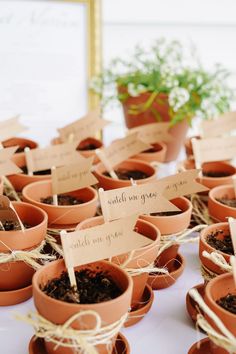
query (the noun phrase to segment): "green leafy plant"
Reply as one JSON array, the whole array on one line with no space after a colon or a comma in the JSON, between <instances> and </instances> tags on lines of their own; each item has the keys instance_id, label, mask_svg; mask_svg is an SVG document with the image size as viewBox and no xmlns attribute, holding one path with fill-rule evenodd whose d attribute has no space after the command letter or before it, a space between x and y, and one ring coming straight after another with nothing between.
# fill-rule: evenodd
<instances>
[{"instance_id":1,"label":"green leafy plant","mask_svg":"<svg viewBox=\"0 0 236 354\"><path fill-rule=\"evenodd\" d=\"M137 105L132 105L129 110L129 114L134 115L149 110L154 100L158 99L160 104L166 102L168 103L171 120L172 125L187 118L191 122L192 117L199 116L204 119L213 118L220 114L230 110L231 104L235 97L235 93L228 83L230 72L218 64L214 66L212 70L207 70L203 68L198 59L195 52L190 51L186 54L185 49L181 43L177 41L167 41L163 38L156 41L153 46L147 49L137 46L129 60L118 58L114 59L109 66L100 76L94 77L91 83L91 89L100 95L104 107L111 101L115 99L124 102L130 97L137 97L145 92L149 92L148 98L144 103ZM158 112L156 112L156 119L160 119Z\"/></svg>"}]
</instances>

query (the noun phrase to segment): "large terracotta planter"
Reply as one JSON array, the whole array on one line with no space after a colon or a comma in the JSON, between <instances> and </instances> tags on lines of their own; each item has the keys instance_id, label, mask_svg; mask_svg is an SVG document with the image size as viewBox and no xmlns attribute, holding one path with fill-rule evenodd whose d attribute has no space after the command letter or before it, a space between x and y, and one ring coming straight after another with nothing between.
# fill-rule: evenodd
<instances>
[{"instance_id":1,"label":"large terracotta planter","mask_svg":"<svg viewBox=\"0 0 236 354\"><path fill-rule=\"evenodd\" d=\"M19 148L24 149L25 147L29 147L30 149L34 149L38 147L38 143L32 140L24 138L18 137L15 137L8 139L2 142L3 147L5 148L14 146L18 146ZM20 152L16 152L16 154L22 156L24 155L24 151Z\"/></svg>"},{"instance_id":2,"label":"large terracotta planter","mask_svg":"<svg viewBox=\"0 0 236 354\"><path fill-rule=\"evenodd\" d=\"M28 250L36 248L45 238L47 229L47 216L45 212L37 207L26 203L18 202L12 202L15 209L21 220L32 227L24 230L24 232L20 230L14 231L0 231L0 253L9 253L9 249L14 250ZM0 265L0 291L6 291L15 290L26 287L31 284L32 277L34 272L33 268L21 261L14 262L9 262Z\"/></svg>"},{"instance_id":3,"label":"large terracotta planter","mask_svg":"<svg viewBox=\"0 0 236 354\"><path fill-rule=\"evenodd\" d=\"M204 267L217 274L221 274L226 272L210 260L202 255L203 251L207 251L210 255L212 252L216 252L222 255L227 262L229 263L230 257L231 256L227 254L212 247L206 240L207 240L207 236L216 231L220 230L224 231L223 235L219 235L218 237L222 238L225 234L230 234L229 228L229 224L226 222L222 223L219 223L211 225L210 225L202 231L200 236L199 251L199 256L200 260Z\"/></svg>"},{"instance_id":4,"label":"large terracotta planter","mask_svg":"<svg viewBox=\"0 0 236 354\"><path fill-rule=\"evenodd\" d=\"M129 159L125 161L114 167L114 170L118 168L122 168L129 170L139 170L146 173L149 177L148 177L144 179L136 180L137 184L142 184L152 182L157 179L156 178L156 169L148 163L143 161L133 159ZM131 182L128 180L123 180L119 179L117 180L104 175L103 173L107 171L106 170L105 166L101 163L99 163L95 168L94 172L93 172L96 178L98 179L100 187L104 188L104 190L116 189L119 188L126 187L131 185Z\"/></svg>"},{"instance_id":5,"label":"large terracotta planter","mask_svg":"<svg viewBox=\"0 0 236 354\"><path fill-rule=\"evenodd\" d=\"M132 259L127 263L126 268L132 268L137 269L141 267L147 267L148 265L153 263L156 258L159 249L160 237L160 232L155 226L148 222L140 219L138 219L135 228L136 231L145 236L153 240L152 244L149 245L136 250L134 252ZM135 307L141 300L148 277L148 273L143 273L138 275L132 276L134 284L133 292L132 297L132 307ZM77 229L85 229L93 227L100 225L104 223L104 219L101 215L100 217L91 218L84 221L80 223L77 227ZM120 255L112 258L112 262L119 265L125 262L129 258L130 253Z\"/></svg>"},{"instance_id":6,"label":"large terracotta planter","mask_svg":"<svg viewBox=\"0 0 236 354\"><path fill-rule=\"evenodd\" d=\"M67 303L51 298L41 291L41 287L50 280L59 276L62 272L66 270L63 260L52 262L36 272L33 278L33 295L36 308L40 315L52 322L59 325L63 325L68 319L77 313L88 310L96 311L102 319L102 327L116 322L129 311L132 289L132 280L130 276L119 267L109 262L103 261L93 263L75 268L75 270L88 269L88 268L96 272L105 271L122 290L122 294L113 300L103 302L96 304L77 304ZM76 329L91 329L95 327L95 322L94 317L90 315L83 316L81 321L78 320L73 322L72 327ZM74 354L73 350L69 348L63 347L63 343L57 349L53 343L49 341L45 341L46 350L48 354ZM100 345L97 349L100 354L112 354L112 349L108 350L105 345ZM114 337L114 342L116 338Z\"/></svg>"},{"instance_id":7,"label":"large terracotta planter","mask_svg":"<svg viewBox=\"0 0 236 354\"><path fill-rule=\"evenodd\" d=\"M212 189L209 193L208 205L209 213L212 218L218 222L222 222L227 221L227 218L231 216L231 217L236 218L236 208L233 208L223 204L218 201L217 199L226 198L224 197L231 199L235 199L235 195L233 186L231 185L222 185L224 186L219 186Z\"/></svg>"},{"instance_id":8,"label":"large terracotta planter","mask_svg":"<svg viewBox=\"0 0 236 354\"><path fill-rule=\"evenodd\" d=\"M14 187L17 192L21 192L24 187L29 184L34 182L46 180L51 179L51 174L39 175L35 175L31 176L23 173L19 174L16 174L8 176L8 178ZM19 153L21 154L14 154L12 158L12 160L19 168L26 166L26 161L24 152L23 154Z\"/></svg>"},{"instance_id":9,"label":"large terracotta planter","mask_svg":"<svg viewBox=\"0 0 236 354\"><path fill-rule=\"evenodd\" d=\"M192 204L187 198L183 197L179 197L170 201L182 211L182 213L176 215L170 216L161 216L143 215L139 217L151 223L157 227L160 231L162 236L168 236L172 234L176 234L187 229L190 223L192 210ZM171 267L174 262L176 258L178 253L179 245L176 244L171 246L162 252L160 256L156 260L156 264L161 267L168 265Z\"/></svg>"},{"instance_id":10,"label":"large terracotta planter","mask_svg":"<svg viewBox=\"0 0 236 354\"><path fill-rule=\"evenodd\" d=\"M234 294L236 293L235 285L232 274L223 274L211 280L207 285L205 289L205 296L204 298L206 303L209 307L220 319L229 331L236 337L236 314L231 313L227 311L218 305L216 301L225 296L229 293ZM211 341L211 354L230 354L225 350L217 346ZM215 325L211 319L208 316L207 319L214 329L219 332L219 329Z\"/></svg>"},{"instance_id":11,"label":"large terracotta planter","mask_svg":"<svg viewBox=\"0 0 236 354\"><path fill-rule=\"evenodd\" d=\"M159 143L152 144L151 143L153 152L152 150L151 152L148 151L140 153L132 157L132 158L148 162L149 163L156 162L160 162L160 163L165 161L165 158L167 149L166 144L162 142L157 142Z\"/></svg>"},{"instance_id":12,"label":"large terracotta planter","mask_svg":"<svg viewBox=\"0 0 236 354\"><path fill-rule=\"evenodd\" d=\"M47 181L36 182L28 185L22 190L23 200L41 208L48 214L48 219L49 227L54 224L59 225L66 225L78 223L87 218L96 215L97 201L98 198L96 190L90 187L85 188L71 192L66 194L76 197L84 201L84 203L75 205L65 206L61 206L51 205L40 202L40 198L45 198L52 195L51 181L47 180Z\"/></svg>"},{"instance_id":13,"label":"large terracotta planter","mask_svg":"<svg viewBox=\"0 0 236 354\"><path fill-rule=\"evenodd\" d=\"M150 97L152 93L146 92L141 94L137 97L129 97L124 101L122 103L125 119L126 126L130 129L131 128L146 124L158 122L157 118L154 112L158 112L158 116L160 117L162 121L166 122L170 122L168 99L168 95L160 93L154 100L149 109L148 109L141 113L137 114L131 114L129 113L131 106L139 106L147 102ZM169 132L173 137L173 141L168 143L167 144L167 152L165 161L167 162L172 161L176 159L179 153L185 139L188 129L189 125L186 119L170 128ZM127 93L127 89L122 87L118 89L120 93Z\"/></svg>"}]
</instances>

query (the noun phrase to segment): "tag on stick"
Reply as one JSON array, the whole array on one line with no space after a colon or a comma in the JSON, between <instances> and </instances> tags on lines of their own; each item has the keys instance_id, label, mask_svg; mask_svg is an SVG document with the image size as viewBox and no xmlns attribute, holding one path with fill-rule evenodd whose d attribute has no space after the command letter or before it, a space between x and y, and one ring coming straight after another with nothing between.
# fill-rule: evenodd
<instances>
[{"instance_id":1,"label":"tag on stick","mask_svg":"<svg viewBox=\"0 0 236 354\"><path fill-rule=\"evenodd\" d=\"M74 164L56 168L52 169L52 190L53 194L57 194L69 192L84 188L88 186L93 185L98 183L98 181L95 177L91 172L92 165L93 161L93 157L82 160L80 163Z\"/></svg>"},{"instance_id":2,"label":"tag on stick","mask_svg":"<svg viewBox=\"0 0 236 354\"><path fill-rule=\"evenodd\" d=\"M0 141L2 141L11 138L28 129L28 128L19 122L20 115L14 117L0 122Z\"/></svg>"},{"instance_id":3,"label":"tag on stick","mask_svg":"<svg viewBox=\"0 0 236 354\"><path fill-rule=\"evenodd\" d=\"M18 174L22 172L22 171L11 159L11 158L15 152L17 150L18 146L13 146L15 147L11 147L2 149L0 147L0 174L1 176L5 176L14 174Z\"/></svg>"},{"instance_id":4,"label":"tag on stick","mask_svg":"<svg viewBox=\"0 0 236 354\"><path fill-rule=\"evenodd\" d=\"M222 136L223 134L231 132L231 131L236 129L236 112L226 112L226 113L213 120L207 120L202 122L202 127L201 125L202 132L203 138Z\"/></svg>"},{"instance_id":5,"label":"tag on stick","mask_svg":"<svg viewBox=\"0 0 236 354\"><path fill-rule=\"evenodd\" d=\"M236 255L236 219L235 219L231 217L229 217L228 220L230 231L231 238L233 246L234 251L234 255Z\"/></svg>"},{"instance_id":6,"label":"tag on stick","mask_svg":"<svg viewBox=\"0 0 236 354\"><path fill-rule=\"evenodd\" d=\"M143 125L142 126L133 128L128 131L128 135L132 134L136 132L138 133L138 138L147 143L151 144L159 142L159 141L164 142L168 142L173 140L173 136L169 133L170 125L170 124L166 122L161 122L159 123L154 123Z\"/></svg>"}]
</instances>

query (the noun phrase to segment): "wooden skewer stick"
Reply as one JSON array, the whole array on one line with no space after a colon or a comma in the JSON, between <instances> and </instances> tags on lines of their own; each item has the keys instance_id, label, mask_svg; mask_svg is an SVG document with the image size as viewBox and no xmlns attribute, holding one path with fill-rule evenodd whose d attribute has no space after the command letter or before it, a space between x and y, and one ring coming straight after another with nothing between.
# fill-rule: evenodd
<instances>
[{"instance_id":1,"label":"wooden skewer stick","mask_svg":"<svg viewBox=\"0 0 236 354\"><path fill-rule=\"evenodd\" d=\"M95 151L98 157L102 162L112 178L118 180L118 177L112 167L111 167L109 162L102 151L103 150L97 149Z\"/></svg>"},{"instance_id":2,"label":"wooden skewer stick","mask_svg":"<svg viewBox=\"0 0 236 354\"><path fill-rule=\"evenodd\" d=\"M58 206L58 195L57 194L53 194L53 205ZM53 165L51 168L51 174L52 176L52 171L56 169L55 165L54 167Z\"/></svg>"},{"instance_id":3,"label":"wooden skewer stick","mask_svg":"<svg viewBox=\"0 0 236 354\"><path fill-rule=\"evenodd\" d=\"M72 287L74 287L77 291L77 285L75 275L74 268L72 267L67 267L68 274L71 286ZM65 240L64 236L65 237L68 237L66 230L62 230L60 233L61 237L62 235ZM66 252L64 248L65 246L66 248L66 242L62 242L63 249L64 251L64 255ZM66 259L65 257L65 261L66 263Z\"/></svg>"},{"instance_id":4,"label":"wooden skewer stick","mask_svg":"<svg viewBox=\"0 0 236 354\"><path fill-rule=\"evenodd\" d=\"M24 151L25 153L26 164L28 172L29 177L30 176L33 176L33 173L31 169L32 163L32 161L30 149L29 147L25 147Z\"/></svg>"}]
</instances>

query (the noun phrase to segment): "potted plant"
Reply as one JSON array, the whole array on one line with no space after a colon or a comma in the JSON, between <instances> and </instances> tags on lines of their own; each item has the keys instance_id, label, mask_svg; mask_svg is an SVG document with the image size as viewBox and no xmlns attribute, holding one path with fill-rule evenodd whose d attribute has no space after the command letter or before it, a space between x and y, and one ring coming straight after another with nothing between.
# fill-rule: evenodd
<instances>
[{"instance_id":1,"label":"potted plant","mask_svg":"<svg viewBox=\"0 0 236 354\"><path fill-rule=\"evenodd\" d=\"M112 61L110 66L98 77L94 78L91 83L91 89L99 94L102 98L104 105L114 98L122 103L126 124L128 128L150 123L163 121L170 122L170 132L173 136L173 141L167 144L167 150L166 161L175 160L186 135L188 127L191 123L193 117L198 116L206 119L214 117L230 109L230 104L233 97L233 90L227 85L228 71L217 65L212 71L208 71L203 68L195 54L191 57L187 56L182 45L177 41L168 41L162 38L156 41L150 49L137 46L130 59L117 58Z\"/></svg>"}]
</instances>

